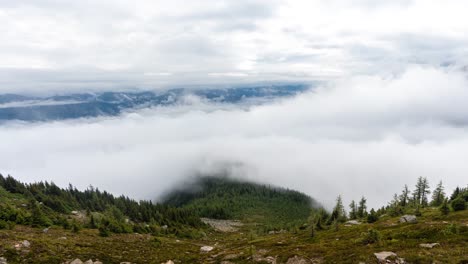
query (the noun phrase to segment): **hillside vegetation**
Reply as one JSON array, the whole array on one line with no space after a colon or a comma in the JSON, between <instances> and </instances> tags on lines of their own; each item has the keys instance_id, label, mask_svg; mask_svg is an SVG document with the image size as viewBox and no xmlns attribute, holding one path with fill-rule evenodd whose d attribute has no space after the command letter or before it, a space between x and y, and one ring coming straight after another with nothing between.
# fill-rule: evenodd
<instances>
[{"instance_id":1,"label":"hillside vegetation","mask_svg":"<svg viewBox=\"0 0 468 264\"><path fill-rule=\"evenodd\" d=\"M116 197L93 187L81 192L72 186L62 189L51 183L24 184L11 177L0 176L0 263L68 263L77 258L99 260L105 263L220 263L224 264L271 263L301 264L322 263L379 263L374 253L389 252L395 255L380 263L468 263L468 188L456 188L450 195L446 194L441 182L431 192L428 181L421 176L411 192L407 186L386 205L378 209L368 210L364 196L357 202L350 202L348 213L339 196L333 210L327 211L322 208L312 208L313 202L309 197L298 192L238 181L226 178L200 178L194 186L195 192L177 191L169 194L165 204L154 204L148 201L137 202L125 197ZM221 232L202 223L200 216L222 218L241 219L244 225L237 225L235 231Z\"/></svg>"},{"instance_id":2,"label":"hillside vegetation","mask_svg":"<svg viewBox=\"0 0 468 264\"><path fill-rule=\"evenodd\" d=\"M200 177L187 186L191 187L172 192L165 197L164 203L171 206L175 206L189 209L198 212L201 217L205 217L219 219L239 219L245 222L254 222L262 226L264 230L271 230L285 228L290 228L302 224L306 222L312 211L318 208L317 203L310 197L302 193L295 191L248 182L244 182L226 177Z\"/></svg>"}]
</instances>

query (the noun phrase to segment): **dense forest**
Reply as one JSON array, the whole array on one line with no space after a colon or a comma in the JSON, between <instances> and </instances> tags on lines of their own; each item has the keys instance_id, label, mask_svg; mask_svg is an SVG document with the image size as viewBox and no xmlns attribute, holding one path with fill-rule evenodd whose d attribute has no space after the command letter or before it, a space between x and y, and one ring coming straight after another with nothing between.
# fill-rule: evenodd
<instances>
[{"instance_id":1,"label":"dense forest","mask_svg":"<svg viewBox=\"0 0 468 264\"><path fill-rule=\"evenodd\" d=\"M256 222L268 230L278 229L297 226L306 222L312 210L316 210L319 206L311 197L299 192L265 185L242 181L226 177L199 177L186 188L172 192L165 197L164 204L190 209L198 212L200 216L205 217L219 219L237 219Z\"/></svg>"},{"instance_id":2,"label":"dense forest","mask_svg":"<svg viewBox=\"0 0 468 264\"><path fill-rule=\"evenodd\" d=\"M105 236L111 233L129 233L133 232L158 234L163 233L192 236L205 226L193 210L154 203L150 201L136 201L124 196L116 197L107 192L91 187L81 192L71 185L67 189L63 189L52 183L42 182L27 184L18 181L10 176L5 177L0 174L0 228L12 228L15 224L30 225L34 227L47 227L53 225L60 225L68 229L78 230L83 227L99 229L101 235Z\"/></svg>"}]
</instances>

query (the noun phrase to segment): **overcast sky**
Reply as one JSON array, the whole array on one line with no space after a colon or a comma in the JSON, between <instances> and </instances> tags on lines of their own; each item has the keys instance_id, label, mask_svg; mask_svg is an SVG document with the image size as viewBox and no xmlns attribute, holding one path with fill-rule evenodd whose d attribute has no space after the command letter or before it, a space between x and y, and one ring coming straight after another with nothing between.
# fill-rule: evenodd
<instances>
[{"instance_id":1,"label":"overcast sky","mask_svg":"<svg viewBox=\"0 0 468 264\"><path fill-rule=\"evenodd\" d=\"M166 1L152 0L145 1L101 0L86 1L46 0L0 0L0 92L59 92L104 89L142 88L149 89L178 85L250 82L280 80L303 80L332 79L360 74L377 74L385 76L401 73L411 64L464 67L468 59L468 21L466 17L468 2L461 0L392 0L309 0L305 1L259 0L235 0L230 1L208 0L195 1L177 0Z\"/></svg>"},{"instance_id":2,"label":"overcast sky","mask_svg":"<svg viewBox=\"0 0 468 264\"><path fill-rule=\"evenodd\" d=\"M433 187L441 179L449 192L458 185L466 186L468 167L468 84L466 71L468 63L468 1L402 0L364 0L282 1L278 0L188 1L134 1L104 0L82 1L28 0L22 1L0 0L0 93L63 93L95 90L156 89L181 85L187 86L285 81L303 82L321 80L320 87L293 98L276 100L266 104L245 108L238 105L216 105L192 96L176 106L146 109L116 117L37 123L11 123L0 125L0 173L12 175L24 181L52 180L63 187L71 182L82 189L91 184L102 189L136 198L152 199L187 178L199 173L210 173L228 169L236 176L304 191L330 208L338 194L344 195L346 203L365 195L373 207L385 205L407 183L411 188L419 176L426 176Z\"/></svg>"}]
</instances>

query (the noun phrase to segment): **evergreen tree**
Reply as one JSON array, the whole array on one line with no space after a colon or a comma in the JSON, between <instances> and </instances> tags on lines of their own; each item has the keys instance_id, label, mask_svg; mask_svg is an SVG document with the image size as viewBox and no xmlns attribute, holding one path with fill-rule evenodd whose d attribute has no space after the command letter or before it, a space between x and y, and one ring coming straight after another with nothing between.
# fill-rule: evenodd
<instances>
[{"instance_id":1,"label":"evergreen tree","mask_svg":"<svg viewBox=\"0 0 468 264\"><path fill-rule=\"evenodd\" d=\"M453 192L450 197L450 201L451 201L457 198L458 196L461 192L460 187L457 186Z\"/></svg>"},{"instance_id":2,"label":"evergreen tree","mask_svg":"<svg viewBox=\"0 0 468 264\"><path fill-rule=\"evenodd\" d=\"M31 200L30 202L31 212L31 225L34 227L46 227L51 225L52 224L50 220L46 217L41 208L39 202L38 204L35 200Z\"/></svg>"},{"instance_id":3,"label":"evergreen tree","mask_svg":"<svg viewBox=\"0 0 468 264\"><path fill-rule=\"evenodd\" d=\"M404 188L399 198L400 198L400 204L402 207L406 207L409 201L409 190L407 185L405 184Z\"/></svg>"},{"instance_id":4,"label":"evergreen tree","mask_svg":"<svg viewBox=\"0 0 468 264\"><path fill-rule=\"evenodd\" d=\"M357 210L357 214L358 218L363 218L365 217L367 213L366 209L367 209L366 205L366 201L365 197L362 197L360 201L359 202L358 208Z\"/></svg>"},{"instance_id":5,"label":"evergreen tree","mask_svg":"<svg viewBox=\"0 0 468 264\"><path fill-rule=\"evenodd\" d=\"M440 207L440 210L443 215L448 215L450 211L448 204L448 202L447 198L445 198L442 203Z\"/></svg>"},{"instance_id":6,"label":"evergreen tree","mask_svg":"<svg viewBox=\"0 0 468 264\"><path fill-rule=\"evenodd\" d=\"M357 206L354 200L352 200L349 206L350 207L349 218L349 219L353 220L357 218L357 210L358 212Z\"/></svg>"},{"instance_id":7,"label":"evergreen tree","mask_svg":"<svg viewBox=\"0 0 468 264\"><path fill-rule=\"evenodd\" d=\"M373 223L377 221L378 219L378 217L376 212L373 208L369 211L371 212L367 215L367 222L369 223Z\"/></svg>"},{"instance_id":8,"label":"evergreen tree","mask_svg":"<svg viewBox=\"0 0 468 264\"><path fill-rule=\"evenodd\" d=\"M428 202L428 197L427 197L430 192L429 188L429 184L427 178L420 176L418 179L415 189L413 193L413 199L416 207L417 206L427 206Z\"/></svg>"},{"instance_id":9,"label":"evergreen tree","mask_svg":"<svg viewBox=\"0 0 468 264\"><path fill-rule=\"evenodd\" d=\"M444 188L442 184L442 181L440 181L436 187L433 192L432 198L431 205L435 206L439 206L443 203L445 199L445 195Z\"/></svg>"},{"instance_id":10,"label":"evergreen tree","mask_svg":"<svg viewBox=\"0 0 468 264\"><path fill-rule=\"evenodd\" d=\"M401 201L397 194L395 193L393 197L393 199L390 203L388 209L390 215L393 216L397 216L402 214L403 212L403 211L400 205L401 203Z\"/></svg>"},{"instance_id":11,"label":"evergreen tree","mask_svg":"<svg viewBox=\"0 0 468 264\"><path fill-rule=\"evenodd\" d=\"M340 194L337 198L336 203L329 220L329 223L333 223L335 221L339 222L343 222L346 221L346 214L342 201L341 195Z\"/></svg>"}]
</instances>

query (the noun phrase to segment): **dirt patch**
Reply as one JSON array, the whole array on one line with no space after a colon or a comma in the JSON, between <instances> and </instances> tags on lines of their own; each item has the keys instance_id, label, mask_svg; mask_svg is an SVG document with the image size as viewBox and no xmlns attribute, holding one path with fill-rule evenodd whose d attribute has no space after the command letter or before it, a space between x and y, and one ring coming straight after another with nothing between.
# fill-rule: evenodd
<instances>
[{"instance_id":1,"label":"dirt patch","mask_svg":"<svg viewBox=\"0 0 468 264\"><path fill-rule=\"evenodd\" d=\"M201 218L201 219L204 223L209 225L213 227L216 230L222 232L234 232L238 231L238 227L244 226L243 225L243 223L238 220L222 220L206 218Z\"/></svg>"}]
</instances>

